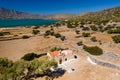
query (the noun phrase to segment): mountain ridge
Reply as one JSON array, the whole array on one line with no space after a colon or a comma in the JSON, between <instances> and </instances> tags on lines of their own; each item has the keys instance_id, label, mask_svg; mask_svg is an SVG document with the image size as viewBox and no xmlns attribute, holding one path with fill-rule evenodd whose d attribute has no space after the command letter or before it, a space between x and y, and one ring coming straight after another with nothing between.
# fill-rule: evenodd
<instances>
[{"instance_id":1,"label":"mountain ridge","mask_svg":"<svg viewBox=\"0 0 120 80\"><path fill-rule=\"evenodd\" d=\"M4 8L0 8L0 18L3 19L14 18L18 19L25 18L43 18L41 15L33 14L25 12L15 11L17 10L12 10Z\"/></svg>"},{"instance_id":2,"label":"mountain ridge","mask_svg":"<svg viewBox=\"0 0 120 80\"><path fill-rule=\"evenodd\" d=\"M91 12L85 13L81 15L81 14L78 16L76 17L79 19L90 20L95 21L100 20L109 20L120 21L120 7L119 6L117 7L111 8L102 10L97 12ZM93 19L94 20L92 20L92 19Z\"/></svg>"},{"instance_id":3,"label":"mountain ridge","mask_svg":"<svg viewBox=\"0 0 120 80\"><path fill-rule=\"evenodd\" d=\"M0 19L6 19L10 18L15 19L23 19L28 18L32 19L30 18L41 19L63 19L68 18L75 15L70 14L57 14L47 15L33 14L31 13L18 11L4 8L0 8Z\"/></svg>"},{"instance_id":4,"label":"mountain ridge","mask_svg":"<svg viewBox=\"0 0 120 80\"><path fill-rule=\"evenodd\" d=\"M114 19L115 18L119 20L120 14L120 7L119 6L117 7L111 8L102 10L97 12L88 12L80 14L53 14L49 15L51 14L48 15L34 14L31 13L18 11L4 8L0 8L0 19L6 19L10 18L15 19L24 19L29 18L32 19L30 18L34 19L32 18L39 19L54 19L58 20L65 19L72 19L76 18L87 19L99 19L97 18L104 19L109 19L107 18L112 19Z\"/></svg>"}]
</instances>

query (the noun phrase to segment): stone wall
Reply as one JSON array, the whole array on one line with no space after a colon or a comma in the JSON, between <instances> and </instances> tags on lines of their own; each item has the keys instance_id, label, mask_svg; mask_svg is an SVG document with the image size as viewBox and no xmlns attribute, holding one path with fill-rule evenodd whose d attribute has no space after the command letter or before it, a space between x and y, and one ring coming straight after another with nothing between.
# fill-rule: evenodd
<instances>
[{"instance_id":1,"label":"stone wall","mask_svg":"<svg viewBox=\"0 0 120 80\"><path fill-rule=\"evenodd\" d=\"M99 65L109 67L120 70L120 65L117 65L113 63L108 62L101 60L94 58L96 57L90 56L88 57L95 63Z\"/></svg>"}]
</instances>

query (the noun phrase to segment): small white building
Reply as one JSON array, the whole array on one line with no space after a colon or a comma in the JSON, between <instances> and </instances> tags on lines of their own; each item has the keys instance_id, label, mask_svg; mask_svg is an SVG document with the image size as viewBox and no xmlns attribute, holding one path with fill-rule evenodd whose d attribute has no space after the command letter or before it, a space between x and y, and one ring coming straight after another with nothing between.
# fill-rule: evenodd
<instances>
[{"instance_id":1,"label":"small white building","mask_svg":"<svg viewBox=\"0 0 120 80\"><path fill-rule=\"evenodd\" d=\"M47 54L50 58L54 59L59 63L57 64L61 64L66 61L67 61L76 57L73 52L72 50L65 50L61 51L56 51L48 53Z\"/></svg>"}]
</instances>

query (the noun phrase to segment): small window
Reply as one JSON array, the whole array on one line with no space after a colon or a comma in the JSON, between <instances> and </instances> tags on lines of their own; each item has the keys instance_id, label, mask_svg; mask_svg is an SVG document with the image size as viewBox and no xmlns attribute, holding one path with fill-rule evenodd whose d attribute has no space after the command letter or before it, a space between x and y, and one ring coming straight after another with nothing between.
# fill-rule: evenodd
<instances>
[{"instance_id":1,"label":"small window","mask_svg":"<svg viewBox=\"0 0 120 80\"><path fill-rule=\"evenodd\" d=\"M76 70L72 68L71 70L74 71Z\"/></svg>"},{"instance_id":2,"label":"small window","mask_svg":"<svg viewBox=\"0 0 120 80\"><path fill-rule=\"evenodd\" d=\"M65 58L65 61L67 61L67 58Z\"/></svg>"},{"instance_id":3,"label":"small window","mask_svg":"<svg viewBox=\"0 0 120 80\"><path fill-rule=\"evenodd\" d=\"M77 59L77 57L78 56L74 55L74 58Z\"/></svg>"}]
</instances>

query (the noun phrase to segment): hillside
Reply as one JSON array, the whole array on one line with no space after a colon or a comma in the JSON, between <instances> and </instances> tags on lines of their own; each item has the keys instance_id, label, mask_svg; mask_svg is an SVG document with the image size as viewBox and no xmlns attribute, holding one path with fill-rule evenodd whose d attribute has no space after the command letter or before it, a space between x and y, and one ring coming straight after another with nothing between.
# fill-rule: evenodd
<instances>
[{"instance_id":1,"label":"hillside","mask_svg":"<svg viewBox=\"0 0 120 80\"><path fill-rule=\"evenodd\" d=\"M112 8L103 10L98 12L91 12L80 14L78 18L77 16L77 19L92 20L92 21L103 20L109 20L120 21L120 7L115 7L117 8Z\"/></svg>"},{"instance_id":2,"label":"hillside","mask_svg":"<svg viewBox=\"0 0 120 80\"><path fill-rule=\"evenodd\" d=\"M59 14L47 16L48 19L77 19L80 20L78 19L83 20L97 21L104 21L102 20L107 21L111 20L116 21L120 21L120 7L114 7L116 8L111 8L107 9L97 12L88 12L80 14L75 15L69 14Z\"/></svg>"},{"instance_id":3,"label":"hillside","mask_svg":"<svg viewBox=\"0 0 120 80\"><path fill-rule=\"evenodd\" d=\"M54 15L50 15L46 17L49 19L66 19L75 17L77 15L69 14L56 14Z\"/></svg>"},{"instance_id":4,"label":"hillside","mask_svg":"<svg viewBox=\"0 0 120 80\"><path fill-rule=\"evenodd\" d=\"M75 15L67 14L60 14L50 15L46 15L34 14L23 12L13 10L2 8L0 8L0 19L4 19L13 18L21 19L26 18L36 18L49 19L63 19L68 18L73 16Z\"/></svg>"},{"instance_id":5,"label":"hillside","mask_svg":"<svg viewBox=\"0 0 120 80\"><path fill-rule=\"evenodd\" d=\"M0 8L0 18L4 19L9 18L19 18L17 19L24 18L43 18L43 16L35 14L28 13L24 12L14 11L16 10L11 10L3 8Z\"/></svg>"}]
</instances>

